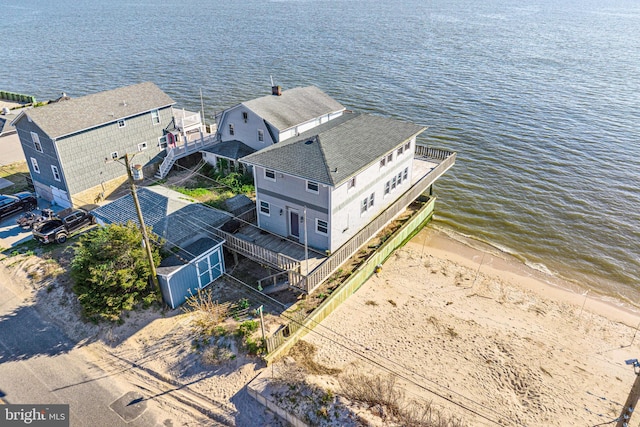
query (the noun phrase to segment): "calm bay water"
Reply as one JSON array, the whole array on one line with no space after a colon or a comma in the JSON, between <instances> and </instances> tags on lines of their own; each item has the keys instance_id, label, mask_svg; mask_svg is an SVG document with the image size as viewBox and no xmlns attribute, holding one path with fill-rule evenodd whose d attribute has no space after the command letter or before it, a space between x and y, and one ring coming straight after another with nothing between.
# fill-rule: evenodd
<instances>
[{"instance_id":1,"label":"calm bay water","mask_svg":"<svg viewBox=\"0 0 640 427\"><path fill-rule=\"evenodd\" d=\"M435 225L484 241L540 269L636 304L640 301L640 57L640 2L616 0L606 2L535 0L524 5L508 0L389 0L258 1L186 0L177 1L1 0L0 36L4 43L0 89L31 94L42 100L55 98L63 91L73 97L148 80L153 81L186 109L200 110L200 89L208 118L218 110L269 92L270 76L285 88L315 84L351 109L399 118L429 126L421 142L459 152L456 166L437 185L438 203Z\"/></svg>"}]
</instances>

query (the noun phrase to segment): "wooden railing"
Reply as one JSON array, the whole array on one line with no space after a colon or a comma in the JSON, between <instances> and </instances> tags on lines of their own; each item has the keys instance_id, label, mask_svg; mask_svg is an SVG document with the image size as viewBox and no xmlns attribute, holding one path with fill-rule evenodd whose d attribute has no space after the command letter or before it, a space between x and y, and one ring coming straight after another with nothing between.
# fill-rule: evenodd
<instances>
[{"instance_id":1,"label":"wooden railing","mask_svg":"<svg viewBox=\"0 0 640 427\"><path fill-rule=\"evenodd\" d=\"M277 253L237 237L229 233L216 228L212 230L217 236L225 240L225 244L229 249L251 258L262 261L271 266L285 271L290 270L298 271L300 262L282 253Z\"/></svg>"},{"instance_id":2,"label":"wooden railing","mask_svg":"<svg viewBox=\"0 0 640 427\"><path fill-rule=\"evenodd\" d=\"M174 147L167 151L167 154L160 165L157 175L160 179L166 177L166 176L176 160L203 149L217 142L216 135L208 135L193 141L188 141L182 145Z\"/></svg>"},{"instance_id":3,"label":"wooden railing","mask_svg":"<svg viewBox=\"0 0 640 427\"><path fill-rule=\"evenodd\" d=\"M351 239L305 277L299 283L298 287L306 293L310 293L316 288L334 272L350 257L355 253L374 236L423 193L445 172L455 163L456 153L424 146L416 145L416 155L434 160L441 161L432 171L417 182L406 192L377 217L368 224Z\"/></svg>"}]
</instances>

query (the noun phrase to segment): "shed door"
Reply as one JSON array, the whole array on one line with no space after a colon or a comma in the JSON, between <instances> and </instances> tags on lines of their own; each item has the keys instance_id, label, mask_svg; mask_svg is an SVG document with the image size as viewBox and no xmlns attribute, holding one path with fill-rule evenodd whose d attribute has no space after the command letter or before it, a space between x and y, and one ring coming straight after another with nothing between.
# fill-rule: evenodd
<instances>
[{"instance_id":1,"label":"shed door","mask_svg":"<svg viewBox=\"0 0 640 427\"><path fill-rule=\"evenodd\" d=\"M198 277L198 287L202 289L222 275L223 271L223 266L221 256L221 247L219 247L213 252L196 262L197 273Z\"/></svg>"}]
</instances>

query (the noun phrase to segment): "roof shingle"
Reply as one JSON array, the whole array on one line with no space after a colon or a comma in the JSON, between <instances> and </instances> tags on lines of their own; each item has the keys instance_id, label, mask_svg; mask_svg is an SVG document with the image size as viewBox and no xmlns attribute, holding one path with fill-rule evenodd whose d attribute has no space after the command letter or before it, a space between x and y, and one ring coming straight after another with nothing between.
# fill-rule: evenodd
<instances>
[{"instance_id":1,"label":"roof shingle","mask_svg":"<svg viewBox=\"0 0 640 427\"><path fill-rule=\"evenodd\" d=\"M156 109L174 105L174 101L152 82L145 82L138 84L124 87L46 105L24 111L48 136L54 139L92 128ZM20 121L24 117L20 116L14 122Z\"/></svg>"},{"instance_id":2,"label":"roof shingle","mask_svg":"<svg viewBox=\"0 0 640 427\"><path fill-rule=\"evenodd\" d=\"M240 160L246 163L263 167L332 186L337 186L373 163L403 143L424 131L425 127L393 119L370 115L353 113L346 113L340 117L301 134L297 137L271 146L246 157Z\"/></svg>"},{"instance_id":3,"label":"roof shingle","mask_svg":"<svg viewBox=\"0 0 640 427\"><path fill-rule=\"evenodd\" d=\"M345 110L344 106L314 86L290 89L282 92L281 96L270 95L245 102L242 104L264 119L269 123L281 131L288 129L294 126L324 115Z\"/></svg>"}]
</instances>

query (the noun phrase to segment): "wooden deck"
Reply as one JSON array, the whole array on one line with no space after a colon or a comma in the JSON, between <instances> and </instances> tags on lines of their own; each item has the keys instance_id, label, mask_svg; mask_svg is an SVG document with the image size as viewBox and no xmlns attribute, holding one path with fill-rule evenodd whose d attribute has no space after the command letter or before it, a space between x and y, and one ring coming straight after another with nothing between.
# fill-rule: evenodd
<instances>
[{"instance_id":1,"label":"wooden deck","mask_svg":"<svg viewBox=\"0 0 640 427\"><path fill-rule=\"evenodd\" d=\"M311 271L325 260L326 256L310 248L308 250L308 259L305 255L305 247L301 244L258 228L257 226L249 224L245 224L232 235L238 238L277 253L284 255L293 259L300 263L300 273L306 276L308 271Z\"/></svg>"},{"instance_id":2,"label":"wooden deck","mask_svg":"<svg viewBox=\"0 0 640 427\"><path fill-rule=\"evenodd\" d=\"M422 194L427 191L432 184L455 163L456 153L420 146L416 146L412 177L412 186L386 209L362 229L350 240L328 257L310 248L305 251L304 245L259 228L255 224L255 209L242 219L236 218L234 227L216 229L216 234L226 240L226 247L252 259L267 264L288 274L290 286L295 287L306 293L311 293L349 258L390 222L404 211L406 207Z\"/></svg>"}]
</instances>

